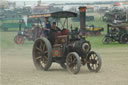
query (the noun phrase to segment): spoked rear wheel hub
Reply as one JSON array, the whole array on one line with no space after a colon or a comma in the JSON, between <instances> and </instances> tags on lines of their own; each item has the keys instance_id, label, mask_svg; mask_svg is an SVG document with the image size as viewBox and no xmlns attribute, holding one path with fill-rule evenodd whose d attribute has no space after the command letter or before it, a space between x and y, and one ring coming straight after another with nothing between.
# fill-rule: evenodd
<instances>
[{"instance_id":1,"label":"spoked rear wheel hub","mask_svg":"<svg viewBox=\"0 0 128 85\"><path fill-rule=\"evenodd\" d=\"M97 64L97 60L91 60L92 65L93 64Z\"/></svg>"}]
</instances>

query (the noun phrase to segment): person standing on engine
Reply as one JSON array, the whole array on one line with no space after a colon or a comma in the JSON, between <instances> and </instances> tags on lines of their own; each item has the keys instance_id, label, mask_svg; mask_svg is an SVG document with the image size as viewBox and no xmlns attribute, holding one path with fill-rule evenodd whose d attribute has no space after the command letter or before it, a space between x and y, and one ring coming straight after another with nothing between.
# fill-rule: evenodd
<instances>
[{"instance_id":1,"label":"person standing on engine","mask_svg":"<svg viewBox=\"0 0 128 85\"><path fill-rule=\"evenodd\" d=\"M47 37L49 33L51 28L51 24L49 20L48 19L50 18L46 17L45 18L45 22L44 33Z\"/></svg>"}]
</instances>

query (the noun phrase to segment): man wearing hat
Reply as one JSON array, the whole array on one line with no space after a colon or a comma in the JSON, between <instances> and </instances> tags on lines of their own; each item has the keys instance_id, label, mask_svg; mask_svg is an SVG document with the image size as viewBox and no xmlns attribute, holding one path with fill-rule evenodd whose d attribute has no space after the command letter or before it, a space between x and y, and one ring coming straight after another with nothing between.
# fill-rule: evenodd
<instances>
[{"instance_id":1,"label":"man wearing hat","mask_svg":"<svg viewBox=\"0 0 128 85\"><path fill-rule=\"evenodd\" d=\"M52 27L51 31L56 32L60 32L61 31L59 27L56 26L56 22L54 22L52 23Z\"/></svg>"}]
</instances>

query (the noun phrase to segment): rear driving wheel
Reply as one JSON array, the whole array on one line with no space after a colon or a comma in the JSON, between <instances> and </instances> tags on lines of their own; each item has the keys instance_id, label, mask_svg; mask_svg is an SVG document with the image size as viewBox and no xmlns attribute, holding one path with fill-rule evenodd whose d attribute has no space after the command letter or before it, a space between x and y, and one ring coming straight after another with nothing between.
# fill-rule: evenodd
<instances>
[{"instance_id":1,"label":"rear driving wheel","mask_svg":"<svg viewBox=\"0 0 128 85\"><path fill-rule=\"evenodd\" d=\"M90 51L89 55L88 53L87 62L87 66L90 71L94 72L98 72L100 70L102 62L101 59L100 55L93 51Z\"/></svg>"},{"instance_id":2,"label":"rear driving wheel","mask_svg":"<svg viewBox=\"0 0 128 85\"><path fill-rule=\"evenodd\" d=\"M127 43L128 43L128 34L124 33L126 34L122 34L120 38L120 43L124 44Z\"/></svg>"},{"instance_id":3,"label":"rear driving wheel","mask_svg":"<svg viewBox=\"0 0 128 85\"><path fill-rule=\"evenodd\" d=\"M40 38L36 40L33 47L33 59L35 67L39 70L43 70L47 71L50 67L52 63L52 47L48 39L44 38Z\"/></svg>"},{"instance_id":4,"label":"rear driving wheel","mask_svg":"<svg viewBox=\"0 0 128 85\"><path fill-rule=\"evenodd\" d=\"M111 41L112 40L108 37L104 37L103 40L103 44L109 44Z\"/></svg>"},{"instance_id":5,"label":"rear driving wheel","mask_svg":"<svg viewBox=\"0 0 128 85\"><path fill-rule=\"evenodd\" d=\"M80 71L81 63L79 55L75 52L72 52L68 54L66 60L67 67L68 71L74 74L76 74Z\"/></svg>"}]
</instances>

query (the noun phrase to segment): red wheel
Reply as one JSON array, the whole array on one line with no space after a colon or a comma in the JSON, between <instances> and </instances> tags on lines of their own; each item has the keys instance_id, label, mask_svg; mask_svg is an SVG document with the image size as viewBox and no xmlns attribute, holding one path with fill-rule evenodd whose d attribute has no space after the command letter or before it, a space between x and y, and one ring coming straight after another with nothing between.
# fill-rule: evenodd
<instances>
[{"instance_id":1,"label":"red wheel","mask_svg":"<svg viewBox=\"0 0 128 85\"><path fill-rule=\"evenodd\" d=\"M16 35L14 40L16 44L23 44L24 42L24 37L21 35Z\"/></svg>"}]
</instances>

